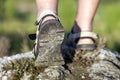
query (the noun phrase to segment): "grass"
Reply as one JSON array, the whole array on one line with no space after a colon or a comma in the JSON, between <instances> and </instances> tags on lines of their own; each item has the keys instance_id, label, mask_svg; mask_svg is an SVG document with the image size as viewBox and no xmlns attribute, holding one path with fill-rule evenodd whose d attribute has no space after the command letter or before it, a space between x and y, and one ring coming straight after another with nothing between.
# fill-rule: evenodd
<instances>
[{"instance_id":1,"label":"grass","mask_svg":"<svg viewBox=\"0 0 120 80\"><path fill-rule=\"evenodd\" d=\"M106 4L102 4L102 2L99 8L95 19L94 26L94 31L101 35L102 37L106 37L107 39L107 47L109 47L111 49L116 50L120 52L120 47L119 49L120 45L120 40L119 42L120 38L119 35L120 31L119 33L120 26L119 28L120 24L120 20L119 16L120 12L119 10L120 8L119 3L120 5L120 1L118 2L110 3Z\"/></svg>"},{"instance_id":2,"label":"grass","mask_svg":"<svg viewBox=\"0 0 120 80\"><path fill-rule=\"evenodd\" d=\"M23 59L21 60L17 60L13 62L12 62L9 64L7 64L2 68L4 72L5 70L6 74L9 70L11 72L11 76L9 73L10 77L9 75L8 78L10 80L21 80L19 79L23 78L24 75L26 75L24 74L29 75L29 80L38 80L37 77L39 74L40 73L42 73L43 72L45 68L48 68L46 67L38 67L34 66L34 59L30 59L26 60L27 59ZM0 78L1 80L1 76Z\"/></svg>"},{"instance_id":3,"label":"grass","mask_svg":"<svg viewBox=\"0 0 120 80\"><path fill-rule=\"evenodd\" d=\"M101 0L101 3L96 14L94 21L93 27L93 31L97 33L102 37L105 37L107 40L107 47L113 50L118 50L116 51L120 52L120 38L119 34L120 26L120 20L119 16L120 12L120 1L118 0L115 1L111 0L109 2L109 3L103 0ZM16 13L16 11L14 16L13 14L13 17L6 19L5 20L0 22L0 36L6 36L10 38L11 42L19 43L20 45L22 42L23 41L19 38L18 37L19 35L22 39L26 39L28 43L30 51L32 48L33 41L28 40L27 36L29 33L33 33L37 30L36 29L34 25L34 22L36 18L36 15L35 2L32 1L28 2L29 0L24 1L22 0L19 1L19 5L22 5L23 1L24 3L24 4L28 5L27 8L30 11L26 12L20 12L22 10L18 8L17 7L17 11L19 11L20 13ZM74 22L76 12L77 2L76 0L69 0L69 2L66 0L59 0L59 16L62 23L64 27L66 32L69 32ZM16 46L20 47L16 44L11 43L11 46L10 51L13 51L10 53L17 51L21 52L21 50L16 50ZM33 8L29 9L29 7L31 4ZM20 16L21 16L23 18L20 18ZM23 16L20 15L25 15ZM14 40L13 38L14 35ZM17 1L16 2L17 4ZM26 10L26 7L25 8ZM27 14L29 15L26 15Z\"/></svg>"}]
</instances>

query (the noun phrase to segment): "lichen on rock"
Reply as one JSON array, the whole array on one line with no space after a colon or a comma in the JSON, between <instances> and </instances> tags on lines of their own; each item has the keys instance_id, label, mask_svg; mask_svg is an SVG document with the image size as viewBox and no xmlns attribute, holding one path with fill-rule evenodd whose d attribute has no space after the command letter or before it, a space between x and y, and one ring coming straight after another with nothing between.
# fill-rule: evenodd
<instances>
[{"instance_id":1,"label":"lichen on rock","mask_svg":"<svg viewBox=\"0 0 120 80\"><path fill-rule=\"evenodd\" d=\"M60 66L50 66L38 67L34 66L34 56L32 53L32 52L25 53L14 55L13 56L0 58L0 76L1 80L120 80L120 55L115 53L108 49L103 46L103 44L99 44L97 49L93 51L84 51L76 50L74 55L73 58L72 62L68 64L64 64Z\"/></svg>"}]
</instances>

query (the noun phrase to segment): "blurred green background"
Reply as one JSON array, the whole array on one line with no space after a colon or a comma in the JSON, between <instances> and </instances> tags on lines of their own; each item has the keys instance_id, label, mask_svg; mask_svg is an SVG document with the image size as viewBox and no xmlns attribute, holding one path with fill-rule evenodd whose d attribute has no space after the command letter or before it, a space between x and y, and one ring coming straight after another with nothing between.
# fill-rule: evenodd
<instances>
[{"instance_id":1,"label":"blurred green background","mask_svg":"<svg viewBox=\"0 0 120 80\"><path fill-rule=\"evenodd\" d=\"M0 0L0 56L9 55L7 56L12 55L17 53L26 52L32 50L33 44L35 42L28 39L28 34L33 33L36 31L36 26L35 28L34 23L36 19L36 13L37 15L35 0ZM111 49L120 53L120 14L120 0L101 0L100 4L95 17L93 27L93 31L99 34L102 39L104 36L107 40L107 47ZM69 32L74 22L76 11L77 4L77 0L59 0L59 16L64 27L66 32Z\"/></svg>"}]
</instances>

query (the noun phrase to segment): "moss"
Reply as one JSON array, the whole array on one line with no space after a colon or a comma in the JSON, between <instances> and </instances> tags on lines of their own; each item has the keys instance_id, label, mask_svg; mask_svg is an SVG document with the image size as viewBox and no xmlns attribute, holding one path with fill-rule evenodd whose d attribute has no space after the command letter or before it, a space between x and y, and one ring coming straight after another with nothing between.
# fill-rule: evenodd
<instances>
[{"instance_id":1,"label":"moss","mask_svg":"<svg viewBox=\"0 0 120 80\"><path fill-rule=\"evenodd\" d=\"M34 66L34 59L28 59L30 60L23 59L18 61L12 62L11 63L4 66L3 69L4 70L7 72L8 70L12 70L13 72L11 77L9 78L12 80L16 80L17 78L17 80L21 79L24 75L24 74L28 74L29 75L30 73L31 77L30 75L30 80L37 80L36 77L36 75L37 77L39 73L43 72L46 67L38 67Z\"/></svg>"}]
</instances>

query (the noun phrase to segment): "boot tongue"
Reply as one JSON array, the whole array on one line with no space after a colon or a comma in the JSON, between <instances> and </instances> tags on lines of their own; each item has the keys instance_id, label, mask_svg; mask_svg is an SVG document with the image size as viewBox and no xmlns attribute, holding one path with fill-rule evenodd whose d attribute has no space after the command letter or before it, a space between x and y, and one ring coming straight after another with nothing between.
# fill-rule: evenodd
<instances>
[{"instance_id":1,"label":"boot tongue","mask_svg":"<svg viewBox=\"0 0 120 80\"><path fill-rule=\"evenodd\" d=\"M74 27L72 27L71 32L72 34L79 33L79 32L74 30ZM80 38L76 38L75 42L77 45L77 43L79 39Z\"/></svg>"},{"instance_id":2,"label":"boot tongue","mask_svg":"<svg viewBox=\"0 0 120 80\"><path fill-rule=\"evenodd\" d=\"M29 39L34 40L36 39L36 34L34 33L35 34L30 34L28 35Z\"/></svg>"}]
</instances>

